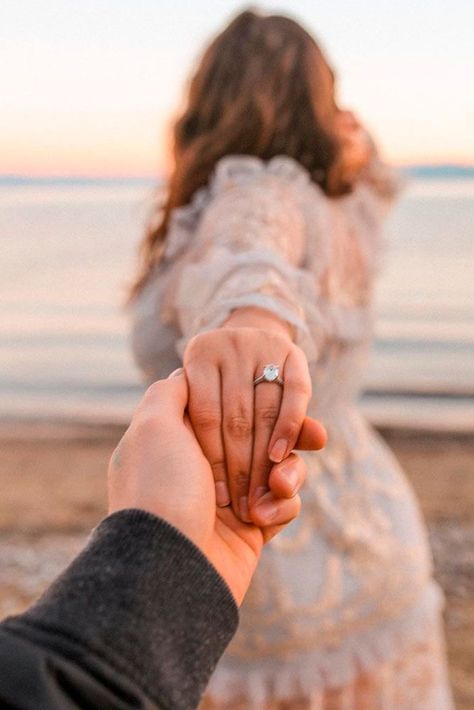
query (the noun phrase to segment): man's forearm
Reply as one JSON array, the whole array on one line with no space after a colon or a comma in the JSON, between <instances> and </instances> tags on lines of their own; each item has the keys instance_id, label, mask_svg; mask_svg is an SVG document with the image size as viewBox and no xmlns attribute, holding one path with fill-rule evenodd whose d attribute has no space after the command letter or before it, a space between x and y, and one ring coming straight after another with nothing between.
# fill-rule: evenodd
<instances>
[{"instance_id":1,"label":"man's forearm","mask_svg":"<svg viewBox=\"0 0 474 710\"><path fill-rule=\"evenodd\" d=\"M0 705L21 708L59 710L67 706L67 697L74 698L75 707L124 707L188 709L196 705L214 667L236 629L238 612L230 590L199 550L177 530L156 516L139 510L125 510L108 517L99 525L85 549L38 602L24 614L6 620L0 627Z\"/></svg>"}]
</instances>

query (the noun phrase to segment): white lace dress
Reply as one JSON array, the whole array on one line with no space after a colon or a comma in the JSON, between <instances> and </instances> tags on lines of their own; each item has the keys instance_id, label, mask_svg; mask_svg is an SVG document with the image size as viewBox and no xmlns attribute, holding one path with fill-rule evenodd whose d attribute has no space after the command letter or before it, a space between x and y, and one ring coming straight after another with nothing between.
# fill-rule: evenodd
<instances>
[{"instance_id":1,"label":"white lace dress","mask_svg":"<svg viewBox=\"0 0 474 710\"><path fill-rule=\"evenodd\" d=\"M383 217L394 191L393 175L376 159L350 195L329 199L295 160L282 155L265 162L250 156L228 156L220 160L208 185L196 192L191 203L172 212L164 261L156 268L134 308L132 341L135 358L149 381L166 375L178 365L187 342L194 334L221 325L235 307L254 305L270 310L294 326L296 341L307 355L313 382L313 398L309 412L323 421L329 433L328 446L320 453L305 453L309 473L302 493L303 505L300 518L267 546L241 611L241 627L211 679L205 703L207 708L261 710L269 708L444 710L452 706L445 665L444 646L440 620L442 597L433 577L425 529L413 494L393 455L360 415L357 400L371 337L371 292L380 244Z\"/></svg>"}]
</instances>

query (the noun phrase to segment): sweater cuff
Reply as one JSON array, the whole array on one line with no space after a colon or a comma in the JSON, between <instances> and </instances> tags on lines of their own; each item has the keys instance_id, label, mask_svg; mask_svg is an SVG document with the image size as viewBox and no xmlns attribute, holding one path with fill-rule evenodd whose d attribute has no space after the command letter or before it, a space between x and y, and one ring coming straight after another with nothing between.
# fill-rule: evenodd
<instances>
[{"instance_id":1,"label":"sweater cuff","mask_svg":"<svg viewBox=\"0 0 474 710\"><path fill-rule=\"evenodd\" d=\"M131 509L114 513L102 521L93 532L85 548L35 605L22 615L5 621L5 626L24 635L47 635L79 644L81 656L86 647L139 685L149 697L159 704L178 709L195 707L219 658L235 632L238 622L238 610L229 588L201 551L185 536L165 521L145 511Z\"/></svg>"}]
</instances>

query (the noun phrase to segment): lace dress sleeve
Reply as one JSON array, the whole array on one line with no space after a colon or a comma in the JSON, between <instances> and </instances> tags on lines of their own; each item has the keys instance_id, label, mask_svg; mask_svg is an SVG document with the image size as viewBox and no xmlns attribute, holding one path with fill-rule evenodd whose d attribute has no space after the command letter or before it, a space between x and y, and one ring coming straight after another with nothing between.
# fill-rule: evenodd
<instances>
[{"instance_id":1,"label":"lace dress sleeve","mask_svg":"<svg viewBox=\"0 0 474 710\"><path fill-rule=\"evenodd\" d=\"M288 163L279 163L277 158L266 164L256 158L239 156L227 158L220 162L210 185L208 201L202 210L184 266L175 285L174 311L182 337L176 346L181 356L188 341L197 333L220 326L234 309L255 305L273 313L294 327L295 340L304 350L309 360L315 357L314 347L306 321L302 285L309 276L302 267L305 253L305 220L298 202L298 186L305 178L304 174L288 172Z\"/></svg>"}]
</instances>

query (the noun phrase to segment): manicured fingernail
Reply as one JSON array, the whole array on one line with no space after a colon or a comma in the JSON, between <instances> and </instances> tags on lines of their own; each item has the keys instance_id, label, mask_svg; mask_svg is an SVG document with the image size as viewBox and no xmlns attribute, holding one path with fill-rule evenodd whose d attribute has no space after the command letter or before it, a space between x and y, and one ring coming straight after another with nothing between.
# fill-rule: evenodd
<instances>
[{"instance_id":1,"label":"manicured fingernail","mask_svg":"<svg viewBox=\"0 0 474 710\"><path fill-rule=\"evenodd\" d=\"M276 441L271 450L270 455L270 460L275 463L281 462L285 455L288 445L288 440L281 438Z\"/></svg>"},{"instance_id":2,"label":"manicured fingernail","mask_svg":"<svg viewBox=\"0 0 474 710\"><path fill-rule=\"evenodd\" d=\"M179 376L184 373L184 369L182 368L177 368L177 369L170 373L168 377L168 379Z\"/></svg>"},{"instance_id":3,"label":"manicured fingernail","mask_svg":"<svg viewBox=\"0 0 474 710\"><path fill-rule=\"evenodd\" d=\"M257 509L259 515L266 523L270 523L275 517L278 511L278 507L276 503L271 501L266 501L256 506L256 511Z\"/></svg>"},{"instance_id":4,"label":"manicured fingernail","mask_svg":"<svg viewBox=\"0 0 474 710\"><path fill-rule=\"evenodd\" d=\"M242 496L244 497L241 497L239 503L239 507L241 519L245 522L249 523L251 520L249 516L248 499L246 496Z\"/></svg>"},{"instance_id":5,"label":"manicured fingernail","mask_svg":"<svg viewBox=\"0 0 474 710\"><path fill-rule=\"evenodd\" d=\"M296 492L296 490L299 480L298 472L297 469L290 465L283 465L280 469L282 474L283 474L290 486L291 490Z\"/></svg>"},{"instance_id":6,"label":"manicured fingernail","mask_svg":"<svg viewBox=\"0 0 474 710\"><path fill-rule=\"evenodd\" d=\"M218 507L225 507L230 504L230 497L228 487L225 481L219 481L215 483L216 499L216 503Z\"/></svg>"}]
</instances>

